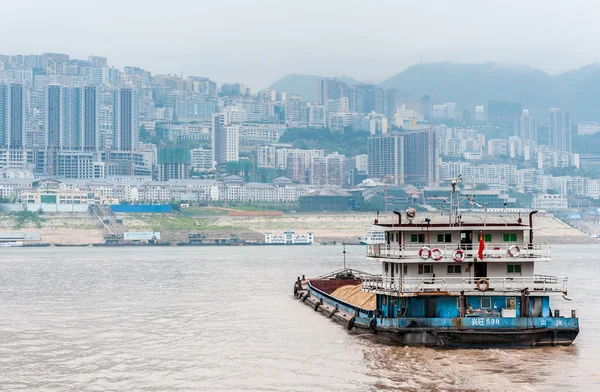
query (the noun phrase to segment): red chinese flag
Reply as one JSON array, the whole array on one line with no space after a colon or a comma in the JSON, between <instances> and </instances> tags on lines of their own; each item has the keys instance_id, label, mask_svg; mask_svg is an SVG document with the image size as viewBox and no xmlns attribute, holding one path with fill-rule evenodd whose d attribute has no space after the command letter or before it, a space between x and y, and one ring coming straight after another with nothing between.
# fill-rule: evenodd
<instances>
[{"instance_id":1,"label":"red chinese flag","mask_svg":"<svg viewBox=\"0 0 600 392\"><path fill-rule=\"evenodd\" d=\"M479 237L479 247L478 256L480 260L483 260L483 254L485 247L484 237L482 232L480 232Z\"/></svg>"}]
</instances>

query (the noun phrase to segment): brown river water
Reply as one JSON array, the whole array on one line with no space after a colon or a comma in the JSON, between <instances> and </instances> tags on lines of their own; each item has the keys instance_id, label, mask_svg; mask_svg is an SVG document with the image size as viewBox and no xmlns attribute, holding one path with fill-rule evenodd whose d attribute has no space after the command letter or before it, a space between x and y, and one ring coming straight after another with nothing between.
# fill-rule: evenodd
<instances>
[{"instance_id":1,"label":"brown river water","mask_svg":"<svg viewBox=\"0 0 600 392\"><path fill-rule=\"evenodd\" d=\"M316 276L341 267L342 246L282 247L205 247L0 249L0 391L548 391L600 391L600 245L553 246L553 261L536 267L538 273L569 276L569 295L574 301L558 300L553 307L563 310L576 309L580 318L581 333L572 347L511 350L453 350L395 347L374 343L368 335L358 336L296 301L292 294L294 281L298 275ZM378 264L366 260L364 246L349 246L347 258L349 266L375 273Z\"/></svg>"}]
</instances>

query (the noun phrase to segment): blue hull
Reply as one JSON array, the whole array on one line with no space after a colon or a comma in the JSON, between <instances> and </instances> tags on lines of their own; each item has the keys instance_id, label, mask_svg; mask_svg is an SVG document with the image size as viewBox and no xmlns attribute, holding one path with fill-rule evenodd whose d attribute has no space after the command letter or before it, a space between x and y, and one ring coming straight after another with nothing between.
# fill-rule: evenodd
<instances>
[{"instance_id":1,"label":"blue hull","mask_svg":"<svg viewBox=\"0 0 600 392\"><path fill-rule=\"evenodd\" d=\"M522 348L554 345L571 345L579 333L579 323L577 318L550 317L546 318L525 317L521 318L484 317L442 318L376 317L374 311L362 309L342 301L312 286L307 282L306 289L297 294L303 302L346 326L349 330L353 328L373 334L375 339L382 342L396 345L453 348Z\"/></svg>"}]
</instances>

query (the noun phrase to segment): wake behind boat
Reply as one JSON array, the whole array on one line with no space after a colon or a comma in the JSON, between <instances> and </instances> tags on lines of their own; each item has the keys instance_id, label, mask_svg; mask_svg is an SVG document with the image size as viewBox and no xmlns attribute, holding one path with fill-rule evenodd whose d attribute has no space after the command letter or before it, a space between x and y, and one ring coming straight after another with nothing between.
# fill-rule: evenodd
<instances>
[{"instance_id":1,"label":"wake behind boat","mask_svg":"<svg viewBox=\"0 0 600 392\"><path fill-rule=\"evenodd\" d=\"M298 279L294 286L294 295L303 302L344 324L350 330L355 329L373 334L376 339L393 344L420 346L475 348L494 347L530 347L548 345L571 345L579 332L579 323L574 310L564 316L557 308L557 302L567 296L567 278L534 274L535 262L550 262L550 245L533 244L533 218L536 211L529 211L528 224L524 224L520 216L509 217L505 215L490 220L486 213L475 222L464 222L458 208L457 193L453 182L450 212L446 222L433 222L428 218L418 221L416 210L409 208L406 212L407 223L402 223L402 214L398 213L394 223L382 223L375 219L372 230L385 232L385 244L367 245L367 257L381 264L381 274L374 275L354 270L345 269L314 279ZM364 306L368 298L360 298L362 305L351 295L346 295L352 286L372 298L371 306Z\"/></svg>"}]
</instances>

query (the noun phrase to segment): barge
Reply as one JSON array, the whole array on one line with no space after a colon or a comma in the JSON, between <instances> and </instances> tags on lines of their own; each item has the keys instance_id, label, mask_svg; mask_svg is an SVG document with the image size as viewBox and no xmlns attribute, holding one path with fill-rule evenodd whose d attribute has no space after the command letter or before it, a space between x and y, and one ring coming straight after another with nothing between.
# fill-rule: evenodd
<instances>
[{"instance_id":1,"label":"barge","mask_svg":"<svg viewBox=\"0 0 600 392\"><path fill-rule=\"evenodd\" d=\"M579 321L574 310L569 313L560 311L559 307L567 302L567 278L535 274L535 264L551 261L550 245L533 243L535 210L528 213L529 223L524 223L520 215L511 218L505 215L498 219L490 219L484 209L475 222L464 221L459 210L455 182L453 182L450 209L446 222L433 222L428 218L418 219L416 211L410 207L406 212L407 222L402 223L402 214L395 211L394 223L374 222L372 230L385 232L385 243L367 245L367 257L380 265L381 274L371 274L346 268L314 279L301 277L294 284L294 295L301 301L344 325L347 329L372 334L377 341L399 345L456 348L525 347L571 345L579 333ZM339 294L345 288L354 287L373 298L372 305L367 307Z\"/></svg>"}]
</instances>

